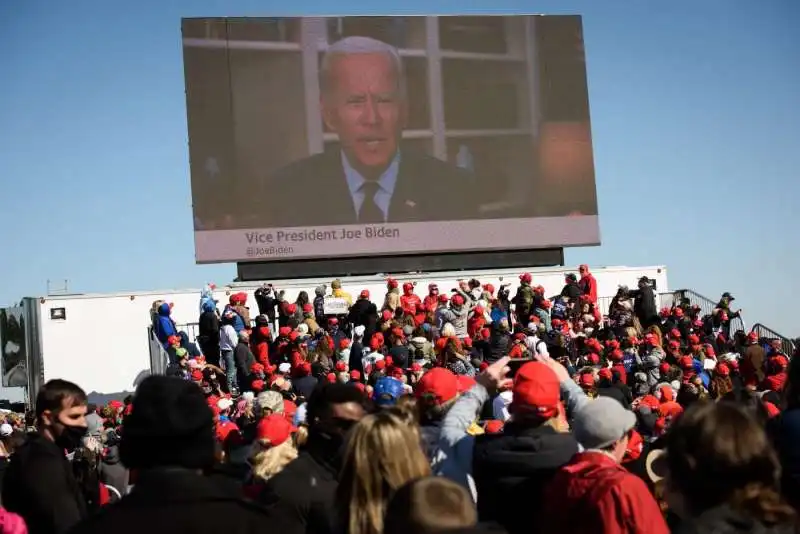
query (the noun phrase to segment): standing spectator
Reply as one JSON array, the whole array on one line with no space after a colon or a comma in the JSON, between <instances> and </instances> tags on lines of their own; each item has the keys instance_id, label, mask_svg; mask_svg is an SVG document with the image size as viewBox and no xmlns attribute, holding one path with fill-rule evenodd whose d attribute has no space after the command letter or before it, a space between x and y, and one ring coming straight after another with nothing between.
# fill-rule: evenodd
<instances>
[{"instance_id":1,"label":"standing spectator","mask_svg":"<svg viewBox=\"0 0 800 534\"><path fill-rule=\"evenodd\" d=\"M313 310L316 323L324 326L326 317L324 309L324 301L327 288L325 284L315 287L315 295L313 303Z\"/></svg>"},{"instance_id":2,"label":"standing spectator","mask_svg":"<svg viewBox=\"0 0 800 534\"><path fill-rule=\"evenodd\" d=\"M63 451L71 452L79 447L87 429L86 422L87 400L86 394L79 386L63 380L55 379L46 383L38 393L36 401L36 417L38 432L30 435L27 440L13 455L3 480L2 501L7 510L18 514L24 518L30 534L58 534L65 533L88 516L87 505Z\"/></svg>"},{"instance_id":3,"label":"standing spectator","mask_svg":"<svg viewBox=\"0 0 800 534\"><path fill-rule=\"evenodd\" d=\"M342 531L351 534L382 534L384 527L384 517L390 495L410 481L430 475L430 465L420 446L420 436L416 425L409 425L399 413L393 410L385 410L365 417L356 425L348 441L336 494L337 509L342 516L337 519Z\"/></svg>"},{"instance_id":4,"label":"standing spectator","mask_svg":"<svg viewBox=\"0 0 800 534\"><path fill-rule=\"evenodd\" d=\"M227 381L227 390L232 391L236 385L236 366L234 356L234 351L238 344L238 336L233 325L236 317L235 312L230 311L223 313L222 320L222 327L220 331L220 347L222 358L223 364L224 362Z\"/></svg>"},{"instance_id":5,"label":"standing spectator","mask_svg":"<svg viewBox=\"0 0 800 534\"><path fill-rule=\"evenodd\" d=\"M544 500L543 533L580 532L643 534L667 534L668 530L657 503L643 480L623 467L621 463L626 453L630 434L637 421L633 412L627 410L617 401L608 397L599 397L579 409L573 422L574 434L585 450L575 455L555 476L546 491Z\"/></svg>"},{"instance_id":6,"label":"standing spectator","mask_svg":"<svg viewBox=\"0 0 800 534\"><path fill-rule=\"evenodd\" d=\"M168 341L171 336L177 335L177 330L174 322L171 317L171 304L164 302L157 308L157 318L156 316L153 326L156 337L166 349L170 346Z\"/></svg>"},{"instance_id":7,"label":"standing spectator","mask_svg":"<svg viewBox=\"0 0 800 534\"><path fill-rule=\"evenodd\" d=\"M715 403L697 403L673 424L665 439L666 455L664 459L665 475L665 496L671 510L683 520L676 532L680 534L692 534L724 532L744 532L772 534L794 533L795 512L780 496L779 487L781 468L775 454L762 428L757 421L738 405L723 401Z\"/></svg>"},{"instance_id":8,"label":"standing spectator","mask_svg":"<svg viewBox=\"0 0 800 534\"><path fill-rule=\"evenodd\" d=\"M650 283L650 279L646 276L642 276L638 282L638 289L629 291L628 296L634 298L634 313L639 322L641 331L644 331L650 326L659 322L659 318L655 301L655 295Z\"/></svg>"},{"instance_id":9,"label":"standing spectator","mask_svg":"<svg viewBox=\"0 0 800 534\"><path fill-rule=\"evenodd\" d=\"M248 332L244 330L237 335L239 339L234 351L234 355L236 379L236 388L243 390L249 390L250 382L249 378L252 366L256 360L250 348L250 338Z\"/></svg>"},{"instance_id":10,"label":"standing spectator","mask_svg":"<svg viewBox=\"0 0 800 534\"><path fill-rule=\"evenodd\" d=\"M106 435L105 449L100 462L99 471L100 479L102 483L112 487L122 496L126 495L129 483L129 476L128 469L121 463L119 447L119 438L117 434L114 430L110 430Z\"/></svg>"},{"instance_id":11,"label":"standing spectator","mask_svg":"<svg viewBox=\"0 0 800 534\"><path fill-rule=\"evenodd\" d=\"M752 331L747 338L746 347L742 359L740 370L745 386L753 389L763 381L765 376L764 368L766 361L766 353L763 347L760 346L757 333Z\"/></svg>"},{"instance_id":12,"label":"standing spectator","mask_svg":"<svg viewBox=\"0 0 800 534\"><path fill-rule=\"evenodd\" d=\"M274 328L275 327L276 313L276 306L278 305L278 301L275 297L273 287L271 284L264 284L255 291L254 295L260 315L265 315L269 320L269 325Z\"/></svg>"},{"instance_id":13,"label":"standing spectator","mask_svg":"<svg viewBox=\"0 0 800 534\"><path fill-rule=\"evenodd\" d=\"M256 500L266 505L272 517L277 519L289 529L280 534L306 533L311 534L328 534L334 531L335 519L335 508L334 503L341 463L340 453L348 430L364 416L363 395L359 389L347 384L333 383L316 390L309 401L306 416L309 429L308 441L298 457L268 481Z\"/></svg>"},{"instance_id":14,"label":"standing spectator","mask_svg":"<svg viewBox=\"0 0 800 534\"><path fill-rule=\"evenodd\" d=\"M597 282L594 276L590 272L588 265L582 263L579 268L580 279L578 283L579 287L581 288L582 294L588 296L591 303L596 305L598 297L597 290Z\"/></svg>"},{"instance_id":15,"label":"standing spectator","mask_svg":"<svg viewBox=\"0 0 800 534\"><path fill-rule=\"evenodd\" d=\"M210 469L215 461L215 439L213 415L201 391L195 384L172 377L150 376L141 383L134 398L132 412L126 418L121 444L121 459L134 473L135 484L130 494L119 503L106 509L100 514L86 521L73 530L73 534L137 533L164 534L177 532L208 533L228 532L234 534L280 531L268 518L262 509L240 498L238 488L230 488L202 474L202 470Z\"/></svg>"},{"instance_id":16,"label":"standing spectator","mask_svg":"<svg viewBox=\"0 0 800 534\"><path fill-rule=\"evenodd\" d=\"M203 310L199 318L197 342L208 363L218 367L220 366L220 321L215 301L208 300L203 303Z\"/></svg>"},{"instance_id":17,"label":"standing spectator","mask_svg":"<svg viewBox=\"0 0 800 534\"><path fill-rule=\"evenodd\" d=\"M94 403L87 404L87 416L86 414L87 431L88 435L95 437L100 437L104 424L103 418L97 413L97 407Z\"/></svg>"}]
</instances>

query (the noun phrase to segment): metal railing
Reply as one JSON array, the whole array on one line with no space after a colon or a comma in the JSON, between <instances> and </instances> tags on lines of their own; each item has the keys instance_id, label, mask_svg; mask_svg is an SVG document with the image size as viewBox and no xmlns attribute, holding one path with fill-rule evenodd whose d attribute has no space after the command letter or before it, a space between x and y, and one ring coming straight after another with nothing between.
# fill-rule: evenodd
<instances>
[{"instance_id":1,"label":"metal railing","mask_svg":"<svg viewBox=\"0 0 800 534\"><path fill-rule=\"evenodd\" d=\"M751 331L756 332L758 335L759 339L777 339L781 341L782 350L787 356L792 356L797 347L794 340L781 335L760 323L756 323L753 327Z\"/></svg>"}]
</instances>

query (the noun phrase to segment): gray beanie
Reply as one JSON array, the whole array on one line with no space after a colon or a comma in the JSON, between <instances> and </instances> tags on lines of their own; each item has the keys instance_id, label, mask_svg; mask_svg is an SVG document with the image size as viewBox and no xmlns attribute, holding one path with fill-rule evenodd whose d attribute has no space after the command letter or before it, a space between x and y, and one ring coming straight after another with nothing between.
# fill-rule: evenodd
<instances>
[{"instance_id":1,"label":"gray beanie","mask_svg":"<svg viewBox=\"0 0 800 534\"><path fill-rule=\"evenodd\" d=\"M634 413L624 408L619 401L609 397L601 396L590 401L576 413L573 423L573 434L577 441L586 449L601 449L607 447L621 438L636 425L636 417Z\"/></svg>"}]
</instances>

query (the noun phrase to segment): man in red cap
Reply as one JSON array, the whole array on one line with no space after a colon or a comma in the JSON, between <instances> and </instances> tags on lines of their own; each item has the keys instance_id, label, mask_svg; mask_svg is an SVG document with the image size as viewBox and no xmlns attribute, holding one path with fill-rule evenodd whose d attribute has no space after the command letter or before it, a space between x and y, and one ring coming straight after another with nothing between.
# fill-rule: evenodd
<instances>
[{"instance_id":1,"label":"man in red cap","mask_svg":"<svg viewBox=\"0 0 800 534\"><path fill-rule=\"evenodd\" d=\"M445 475L470 487L470 472L479 495L478 510L481 521L496 521L512 533L530 526L531 518L538 515L537 506L545 483L556 470L567 462L578 450L578 444L569 432L565 432L565 411L571 414L589 401L570 377L566 369L554 359L526 363L519 368L513 380L512 401L508 408L512 418L506 423L502 434L473 437L467 434L467 428L475 419L492 391L508 385L507 375L509 358L505 357L489 366L477 379L477 384L461 396L445 417L440 444L446 450L448 465L443 470ZM566 411L561 401L562 395L568 407Z\"/></svg>"},{"instance_id":2,"label":"man in red cap","mask_svg":"<svg viewBox=\"0 0 800 534\"><path fill-rule=\"evenodd\" d=\"M445 415L454 404L460 391L458 377L451 371L443 367L436 367L423 374L415 388L415 393L420 413L420 427L423 445L431 463L433 473L438 475L442 462L445 458L439 447L439 442L442 424Z\"/></svg>"}]
</instances>

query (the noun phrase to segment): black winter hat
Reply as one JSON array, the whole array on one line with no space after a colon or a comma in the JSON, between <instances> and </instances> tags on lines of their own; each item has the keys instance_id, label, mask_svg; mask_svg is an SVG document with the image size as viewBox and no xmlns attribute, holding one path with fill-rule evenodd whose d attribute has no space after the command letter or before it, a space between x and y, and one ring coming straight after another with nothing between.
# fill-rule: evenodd
<instances>
[{"instance_id":1,"label":"black winter hat","mask_svg":"<svg viewBox=\"0 0 800 534\"><path fill-rule=\"evenodd\" d=\"M138 385L131 412L124 420L120 452L120 459L127 468L144 469L156 467L182 467L190 469L203 469L213 465L215 458L215 440L213 415L200 388L194 383L173 377L161 376L150 376Z\"/></svg>"}]
</instances>

